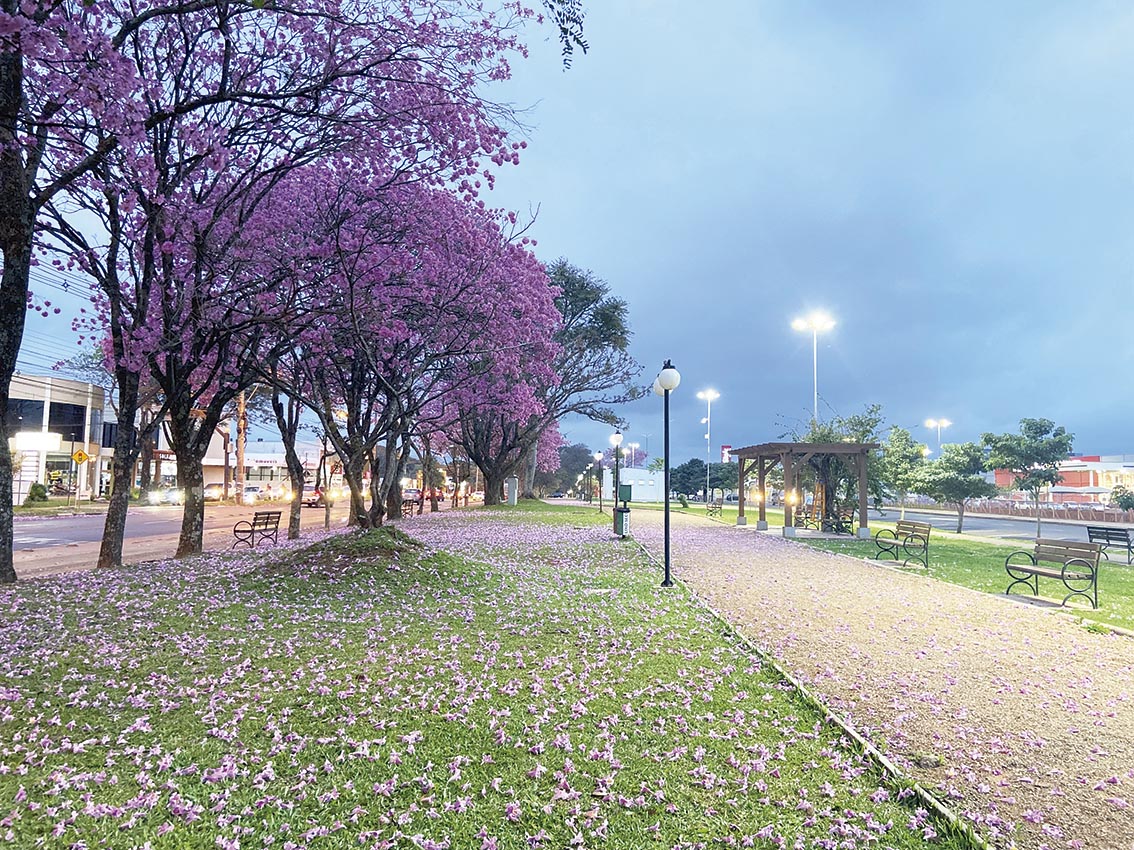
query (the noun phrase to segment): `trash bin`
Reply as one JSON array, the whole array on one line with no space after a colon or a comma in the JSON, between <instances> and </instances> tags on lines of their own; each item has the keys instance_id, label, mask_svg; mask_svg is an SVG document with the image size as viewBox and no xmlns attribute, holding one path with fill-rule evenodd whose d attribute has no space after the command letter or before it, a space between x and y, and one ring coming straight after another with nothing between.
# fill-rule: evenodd
<instances>
[{"instance_id":1,"label":"trash bin","mask_svg":"<svg viewBox=\"0 0 1134 850\"><path fill-rule=\"evenodd\" d=\"M614 533L619 536L624 537L630 533L630 509L625 507L616 507L614 510Z\"/></svg>"}]
</instances>

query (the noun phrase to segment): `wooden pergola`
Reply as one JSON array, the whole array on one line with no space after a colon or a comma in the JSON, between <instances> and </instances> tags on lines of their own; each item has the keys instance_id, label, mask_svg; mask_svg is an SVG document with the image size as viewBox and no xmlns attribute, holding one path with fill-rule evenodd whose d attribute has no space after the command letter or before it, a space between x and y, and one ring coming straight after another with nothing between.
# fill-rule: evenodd
<instances>
[{"instance_id":1,"label":"wooden pergola","mask_svg":"<svg viewBox=\"0 0 1134 850\"><path fill-rule=\"evenodd\" d=\"M867 514L868 507L867 460L870 451L879 448L878 443L797 443L775 442L744 447L730 452L739 462L738 510L737 525L745 525L747 521L745 514L745 480L755 470L757 474L759 494L759 529L767 529L766 506L766 479L769 472L778 464L782 465L784 473L785 493L791 493L798 489L798 474L803 465L815 455L832 455L850 459L858 479L858 498L859 536L869 537ZM793 529L793 506L785 497L784 512L785 534L790 534L789 529Z\"/></svg>"}]
</instances>

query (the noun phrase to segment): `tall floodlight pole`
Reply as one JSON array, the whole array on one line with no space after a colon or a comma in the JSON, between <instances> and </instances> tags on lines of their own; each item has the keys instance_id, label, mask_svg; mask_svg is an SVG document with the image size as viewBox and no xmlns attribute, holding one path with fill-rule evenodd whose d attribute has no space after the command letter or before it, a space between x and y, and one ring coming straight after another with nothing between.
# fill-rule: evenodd
<instances>
[{"instance_id":1,"label":"tall floodlight pole","mask_svg":"<svg viewBox=\"0 0 1134 850\"><path fill-rule=\"evenodd\" d=\"M817 338L819 333L831 330L837 323L828 315L821 312L813 312L807 316L793 320L792 328L797 331L811 331L813 338L813 416L814 422L818 423L817 355Z\"/></svg>"},{"instance_id":2,"label":"tall floodlight pole","mask_svg":"<svg viewBox=\"0 0 1134 850\"><path fill-rule=\"evenodd\" d=\"M671 491L670 476L670 417L669 413L670 393L678 387L680 382L680 374L667 358L654 383L654 393L663 396L664 437L663 442L664 462L664 575L662 586L671 587L673 583L671 577L670 518L670 495Z\"/></svg>"},{"instance_id":3,"label":"tall floodlight pole","mask_svg":"<svg viewBox=\"0 0 1134 850\"><path fill-rule=\"evenodd\" d=\"M697 393L697 398L707 401L707 415L701 422L706 425L706 474L705 501L707 505L709 501L709 469L711 461L711 406L712 402L720 397L719 393L712 389L708 389Z\"/></svg>"},{"instance_id":4,"label":"tall floodlight pole","mask_svg":"<svg viewBox=\"0 0 1134 850\"><path fill-rule=\"evenodd\" d=\"M953 424L950 420L942 418L937 419L930 418L925 420L925 426L932 429L936 428L939 450L942 444L941 432L943 428L946 428Z\"/></svg>"}]
</instances>

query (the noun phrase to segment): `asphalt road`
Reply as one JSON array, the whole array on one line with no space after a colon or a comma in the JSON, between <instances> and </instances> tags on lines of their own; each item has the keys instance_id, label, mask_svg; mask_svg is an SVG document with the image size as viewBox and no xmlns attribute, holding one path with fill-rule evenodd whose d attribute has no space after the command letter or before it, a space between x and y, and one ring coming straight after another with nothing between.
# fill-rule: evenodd
<instances>
[{"instance_id":1,"label":"asphalt road","mask_svg":"<svg viewBox=\"0 0 1134 850\"><path fill-rule=\"evenodd\" d=\"M1035 540L1036 519L978 516L966 514L963 524L963 534L967 535L997 537L1016 540ZM1075 541L1087 542L1086 525L1044 519L1042 526L1043 537ZM952 532L956 526L956 513L926 512L906 508L905 515L907 519L931 523L935 529ZM870 510L870 519L877 518L892 522L899 518L898 508L887 508L882 517L874 510Z\"/></svg>"},{"instance_id":2,"label":"asphalt road","mask_svg":"<svg viewBox=\"0 0 1134 850\"><path fill-rule=\"evenodd\" d=\"M101 541L106 514L98 513L60 517L20 519L14 523L14 551L18 551ZM183 509L179 506L132 506L128 512L125 533L125 539L179 535ZM218 506L206 506L205 530L232 526L238 519L251 517L254 507ZM323 509L304 508L302 522L305 527L322 521ZM287 506L263 505L260 509L276 509L287 510ZM343 510L333 510L333 521L338 519Z\"/></svg>"}]
</instances>

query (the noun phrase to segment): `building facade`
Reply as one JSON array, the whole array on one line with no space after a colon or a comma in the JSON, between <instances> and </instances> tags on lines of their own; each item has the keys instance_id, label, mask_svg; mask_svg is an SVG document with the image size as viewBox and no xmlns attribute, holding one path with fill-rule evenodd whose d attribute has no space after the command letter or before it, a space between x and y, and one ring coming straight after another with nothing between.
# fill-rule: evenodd
<instances>
[{"instance_id":1,"label":"building facade","mask_svg":"<svg viewBox=\"0 0 1134 850\"><path fill-rule=\"evenodd\" d=\"M9 448L14 454L14 501L21 504L33 483L44 483L50 491L74 493L86 498L98 493L100 478L108 467L110 454L104 447L104 410L107 399L103 388L87 383L58 377L16 374L12 379L6 421L10 437Z\"/></svg>"}]
</instances>

